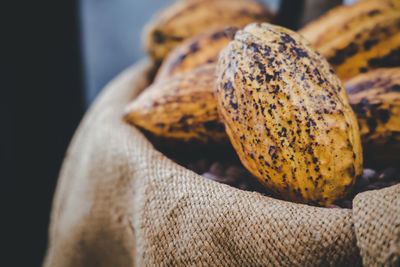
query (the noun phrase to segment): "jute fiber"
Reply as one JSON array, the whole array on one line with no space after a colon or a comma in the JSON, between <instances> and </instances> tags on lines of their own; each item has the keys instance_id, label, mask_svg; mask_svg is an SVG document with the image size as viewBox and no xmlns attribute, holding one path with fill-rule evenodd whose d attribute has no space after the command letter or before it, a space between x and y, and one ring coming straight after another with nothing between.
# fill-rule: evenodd
<instances>
[{"instance_id":1,"label":"jute fiber","mask_svg":"<svg viewBox=\"0 0 400 267\"><path fill-rule=\"evenodd\" d=\"M164 266L168 265L243 266L360 266L363 260L366 265L394 264L399 256L399 192L400 186L360 194L354 202L354 216L351 210L321 208L281 201L253 192L244 191L206 179L176 164L155 149L139 130L123 122L121 115L126 104L148 85L147 76L151 64L143 61L129 69L108 85L83 119L68 149L59 179L52 210L48 251L44 263L44 267L123 266Z\"/></svg>"}]
</instances>

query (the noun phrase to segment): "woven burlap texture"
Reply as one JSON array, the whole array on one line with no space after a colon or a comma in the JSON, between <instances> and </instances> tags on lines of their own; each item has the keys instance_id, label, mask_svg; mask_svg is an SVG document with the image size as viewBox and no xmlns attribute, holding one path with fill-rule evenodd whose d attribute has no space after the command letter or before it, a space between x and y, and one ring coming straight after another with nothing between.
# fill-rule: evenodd
<instances>
[{"instance_id":1,"label":"woven burlap texture","mask_svg":"<svg viewBox=\"0 0 400 267\"><path fill-rule=\"evenodd\" d=\"M398 185L376 191L368 191L362 194L357 195L353 202L354 208L353 207L355 227L357 242L365 266L399 266L400 262L400 185Z\"/></svg>"},{"instance_id":2,"label":"woven burlap texture","mask_svg":"<svg viewBox=\"0 0 400 267\"><path fill-rule=\"evenodd\" d=\"M391 223L398 223L398 204L393 209L393 194L400 190L388 189L375 198L373 192L358 197L355 206L358 229L354 229L352 210L319 208L277 200L254 192L247 192L208 180L176 164L154 149L140 131L122 121L121 115L126 104L147 86L147 74L151 65L144 61L130 68L108 85L84 117L68 149L60 175L53 204L49 234L49 244L44 267L77 266L103 266L229 265L238 266L361 266L360 252L357 246L356 234L361 237L358 241L366 263L372 262L377 255L370 251L383 244L398 252L392 234L398 234L398 224L396 229ZM388 211L397 211L396 216L385 219ZM377 215L382 209L385 215L369 220L370 215ZM381 205L380 200L389 195L388 205ZM388 254L382 253L387 248L382 246L379 256ZM391 231L384 235L379 232L380 229Z\"/></svg>"}]
</instances>

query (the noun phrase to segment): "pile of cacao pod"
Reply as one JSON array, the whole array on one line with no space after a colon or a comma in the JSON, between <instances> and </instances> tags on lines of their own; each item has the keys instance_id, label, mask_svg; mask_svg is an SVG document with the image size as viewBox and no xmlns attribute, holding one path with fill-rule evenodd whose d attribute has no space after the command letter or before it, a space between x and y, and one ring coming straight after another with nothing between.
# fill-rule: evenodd
<instances>
[{"instance_id":1,"label":"pile of cacao pod","mask_svg":"<svg viewBox=\"0 0 400 267\"><path fill-rule=\"evenodd\" d=\"M351 199L359 192L381 188L400 182L400 172L395 168L400 158L400 0L365 0L350 6L339 6L296 32L274 24L274 15L266 6L254 0L187 0L179 1L157 14L144 31L144 48L157 67L153 83L127 106L124 118L127 122L142 129L160 150L181 164L207 178L246 190L253 190L285 200L322 206L351 208Z\"/></svg>"}]
</instances>

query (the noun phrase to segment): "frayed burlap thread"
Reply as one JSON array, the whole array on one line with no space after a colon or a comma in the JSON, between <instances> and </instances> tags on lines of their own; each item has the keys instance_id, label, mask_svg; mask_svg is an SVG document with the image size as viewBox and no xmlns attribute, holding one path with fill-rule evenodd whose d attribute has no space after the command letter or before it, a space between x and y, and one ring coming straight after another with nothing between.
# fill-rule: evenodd
<instances>
[{"instance_id":1,"label":"frayed burlap thread","mask_svg":"<svg viewBox=\"0 0 400 267\"><path fill-rule=\"evenodd\" d=\"M352 210L319 208L277 200L257 193L244 191L206 179L174 163L156 150L140 131L122 121L123 109L128 102L148 85L147 74L151 67L148 62L141 62L123 73L107 86L84 117L68 149L60 175L53 204L49 234L49 244L44 267L82 266L165 266L169 265L186 266L200 265L211 266L360 266L361 262L353 222Z\"/></svg>"}]
</instances>

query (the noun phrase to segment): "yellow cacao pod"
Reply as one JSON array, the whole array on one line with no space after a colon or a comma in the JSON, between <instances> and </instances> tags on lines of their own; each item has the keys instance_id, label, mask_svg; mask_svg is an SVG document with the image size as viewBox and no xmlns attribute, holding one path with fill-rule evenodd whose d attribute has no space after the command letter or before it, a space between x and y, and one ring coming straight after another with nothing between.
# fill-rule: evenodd
<instances>
[{"instance_id":1,"label":"yellow cacao pod","mask_svg":"<svg viewBox=\"0 0 400 267\"><path fill-rule=\"evenodd\" d=\"M381 164L398 164L400 160L400 68L383 68L359 75L348 81L344 84L349 95L350 103L358 118L362 143L365 157L370 164L378 163Z\"/></svg>"},{"instance_id":2,"label":"yellow cacao pod","mask_svg":"<svg viewBox=\"0 0 400 267\"><path fill-rule=\"evenodd\" d=\"M127 106L124 118L127 122L146 130L156 136L185 142L192 141L196 141L204 143L213 142L219 143L227 140L223 125L218 119L218 114L215 99L214 101L215 71L215 63L205 65L194 69L178 73L168 78L159 80L146 89L135 99Z\"/></svg>"},{"instance_id":3,"label":"yellow cacao pod","mask_svg":"<svg viewBox=\"0 0 400 267\"><path fill-rule=\"evenodd\" d=\"M252 22L269 21L271 18L271 13L266 7L257 1L251 0L187 0L185 1L178 1L155 15L151 21L145 28L143 36L144 42L144 47L147 52L155 61L160 62L175 47L184 40L214 29L222 29L227 26L231 26L242 27Z\"/></svg>"},{"instance_id":4,"label":"yellow cacao pod","mask_svg":"<svg viewBox=\"0 0 400 267\"><path fill-rule=\"evenodd\" d=\"M364 0L350 6L341 6L333 9L323 16L307 25L299 31L321 54L327 58L329 62L334 68L338 76L343 80L347 80L361 73L378 68L400 66L400 0Z\"/></svg>"},{"instance_id":5,"label":"yellow cacao pod","mask_svg":"<svg viewBox=\"0 0 400 267\"><path fill-rule=\"evenodd\" d=\"M219 52L230 42L230 38L225 34L225 30L218 30L209 32L190 38L179 45L171 51L163 62L158 71L155 79L158 80L172 75L176 73L190 69L209 63L216 62Z\"/></svg>"},{"instance_id":6,"label":"yellow cacao pod","mask_svg":"<svg viewBox=\"0 0 400 267\"><path fill-rule=\"evenodd\" d=\"M362 153L359 130L356 117L350 106L346 92L341 82L324 58L314 51L306 40L296 33L284 28L265 23L261 24L253 23L236 33L235 37L226 48L221 51L217 66L217 93L218 109L231 142L244 166L267 188L285 199L299 202L325 205L342 198L351 191L357 176L362 173Z\"/></svg>"}]
</instances>

